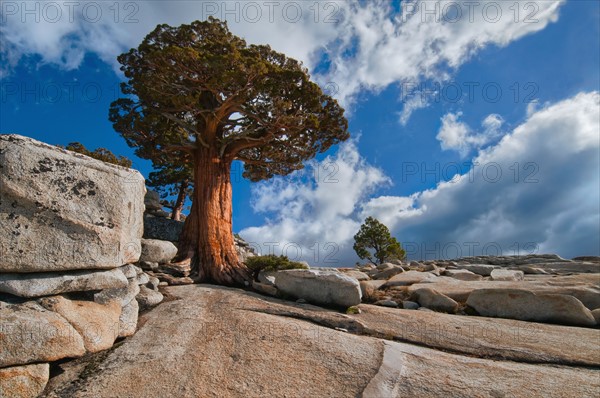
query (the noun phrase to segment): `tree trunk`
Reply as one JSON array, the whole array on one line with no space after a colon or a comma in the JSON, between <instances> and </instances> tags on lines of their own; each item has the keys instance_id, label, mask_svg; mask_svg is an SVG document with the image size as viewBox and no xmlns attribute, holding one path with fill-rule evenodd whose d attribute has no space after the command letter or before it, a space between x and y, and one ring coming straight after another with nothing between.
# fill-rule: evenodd
<instances>
[{"instance_id":1,"label":"tree trunk","mask_svg":"<svg viewBox=\"0 0 600 398\"><path fill-rule=\"evenodd\" d=\"M249 272L245 265L239 261L235 247L232 229L232 191L230 177L231 160L220 158L214 148L207 149L201 145L195 154L194 165L194 191L192 197L192 206L190 214L186 219L180 239L178 258L184 261L191 261L192 277L199 282L209 282L227 285L241 285L250 280Z\"/></svg>"},{"instance_id":2,"label":"tree trunk","mask_svg":"<svg viewBox=\"0 0 600 398\"><path fill-rule=\"evenodd\" d=\"M172 209L171 219L176 221L180 221L181 217L181 212L182 212L186 196L186 191L188 186L188 182L182 182L180 186L179 185L179 190L177 198Z\"/></svg>"}]
</instances>

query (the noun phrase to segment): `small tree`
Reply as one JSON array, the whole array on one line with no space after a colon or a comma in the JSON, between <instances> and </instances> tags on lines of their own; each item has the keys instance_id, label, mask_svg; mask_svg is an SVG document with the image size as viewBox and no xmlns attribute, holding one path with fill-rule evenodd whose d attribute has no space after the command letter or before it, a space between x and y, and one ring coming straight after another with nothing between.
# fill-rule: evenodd
<instances>
[{"instance_id":1,"label":"small tree","mask_svg":"<svg viewBox=\"0 0 600 398\"><path fill-rule=\"evenodd\" d=\"M66 147L59 146L59 147L91 157L95 159L103 161L107 163L118 165L129 168L132 166L132 161L124 156L118 156L114 154L109 150L105 148L98 148L93 151L88 150L84 145L78 142L69 143Z\"/></svg>"},{"instance_id":2,"label":"small tree","mask_svg":"<svg viewBox=\"0 0 600 398\"><path fill-rule=\"evenodd\" d=\"M364 259L380 264L386 261L395 260L401 260L405 259L406 254L398 241L390 233L389 229L383 224L373 217L368 217L361 226L359 232L354 236L355 242L353 247L359 258ZM367 249L374 249L373 254Z\"/></svg>"}]
</instances>

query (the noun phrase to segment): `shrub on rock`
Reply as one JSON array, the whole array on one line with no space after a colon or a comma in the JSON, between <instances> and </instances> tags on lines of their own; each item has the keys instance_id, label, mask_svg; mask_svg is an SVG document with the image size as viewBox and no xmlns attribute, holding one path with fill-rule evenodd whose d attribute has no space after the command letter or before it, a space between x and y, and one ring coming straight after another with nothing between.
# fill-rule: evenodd
<instances>
[{"instance_id":1,"label":"shrub on rock","mask_svg":"<svg viewBox=\"0 0 600 398\"><path fill-rule=\"evenodd\" d=\"M246 266L252 271L254 280L258 281L258 274L262 271L274 271L294 269L309 269L304 263L289 260L287 256L282 255L278 256L274 255L266 255L264 256L260 256L250 257L246 259Z\"/></svg>"}]
</instances>

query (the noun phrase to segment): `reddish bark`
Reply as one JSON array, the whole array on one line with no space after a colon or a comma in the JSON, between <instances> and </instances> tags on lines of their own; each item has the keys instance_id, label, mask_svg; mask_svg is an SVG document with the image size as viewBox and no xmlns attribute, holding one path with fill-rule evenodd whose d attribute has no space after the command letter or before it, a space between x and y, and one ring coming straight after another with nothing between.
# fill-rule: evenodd
<instances>
[{"instance_id":1,"label":"reddish bark","mask_svg":"<svg viewBox=\"0 0 600 398\"><path fill-rule=\"evenodd\" d=\"M195 153L194 188L191 212L186 219L179 243L179 257L185 261L191 261L193 277L200 282L209 282L228 285L239 285L250 279L249 272L245 265L239 261L235 247L232 226L232 190L230 178L231 159L219 157L215 149L200 147Z\"/></svg>"}]
</instances>

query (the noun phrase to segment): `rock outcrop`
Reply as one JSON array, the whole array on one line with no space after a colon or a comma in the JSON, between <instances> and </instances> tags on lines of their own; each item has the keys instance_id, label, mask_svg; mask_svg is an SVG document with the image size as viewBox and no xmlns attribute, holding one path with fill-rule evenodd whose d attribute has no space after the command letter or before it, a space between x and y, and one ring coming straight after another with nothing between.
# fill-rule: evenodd
<instances>
[{"instance_id":1,"label":"rock outcrop","mask_svg":"<svg viewBox=\"0 0 600 398\"><path fill-rule=\"evenodd\" d=\"M139 299L148 307L163 299L157 290L158 282L151 283L149 276L130 263L138 261L141 251L145 187L143 178L137 171L109 164L24 137L13 135L0 135L0 281L0 395L34 397L43 389L48 377L48 362L83 356L110 348L117 338L135 333L139 308L136 298L142 287L152 292Z\"/></svg>"},{"instance_id":2,"label":"rock outcrop","mask_svg":"<svg viewBox=\"0 0 600 398\"><path fill-rule=\"evenodd\" d=\"M360 286L357 280L337 271L322 271L313 269L309 270L298 269L292 270L278 271L275 275L275 285L279 291L287 295L313 303L328 306L349 307L361 303L361 291Z\"/></svg>"},{"instance_id":3,"label":"rock outcrop","mask_svg":"<svg viewBox=\"0 0 600 398\"><path fill-rule=\"evenodd\" d=\"M59 365L62 373L49 381L44 397L94 397L161 396L196 397L201 396L288 397L433 397L442 396L475 397L525 396L530 397L565 396L594 397L600 387L599 330L539 324L518 321L478 317L460 318L454 315L379 307L361 304L361 314L346 315L305 304L301 305L271 298L266 299L244 291L206 285L169 287L165 291L174 298L144 315L144 325L136 334L108 353Z\"/></svg>"},{"instance_id":4,"label":"rock outcrop","mask_svg":"<svg viewBox=\"0 0 600 398\"><path fill-rule=\"evenodd\" d=\"M113 165L17 135L0 135L0 220L0 253L0 271L21 273L59 271L83 269L108 269L137 261L141 252L140 239L143 231L142 216L144 210L143 201L145 190L143 177L137 171Z\"/></svg>"},{"instance_id":5,"label":"rock outcrop","mask_svg":"<svg viewBox=\"0 0 600 398\"><path fill-rule=\"evenodd\" d=\"M571 325L584 326L594 326L596 322L590 310L585 307L579 300L572 296L560 294L536 294L529 291L514 289L480 289L470 294L466 304L473 308L481 315L539 322L548 322Z\"/></svg>"}]
</instances>

